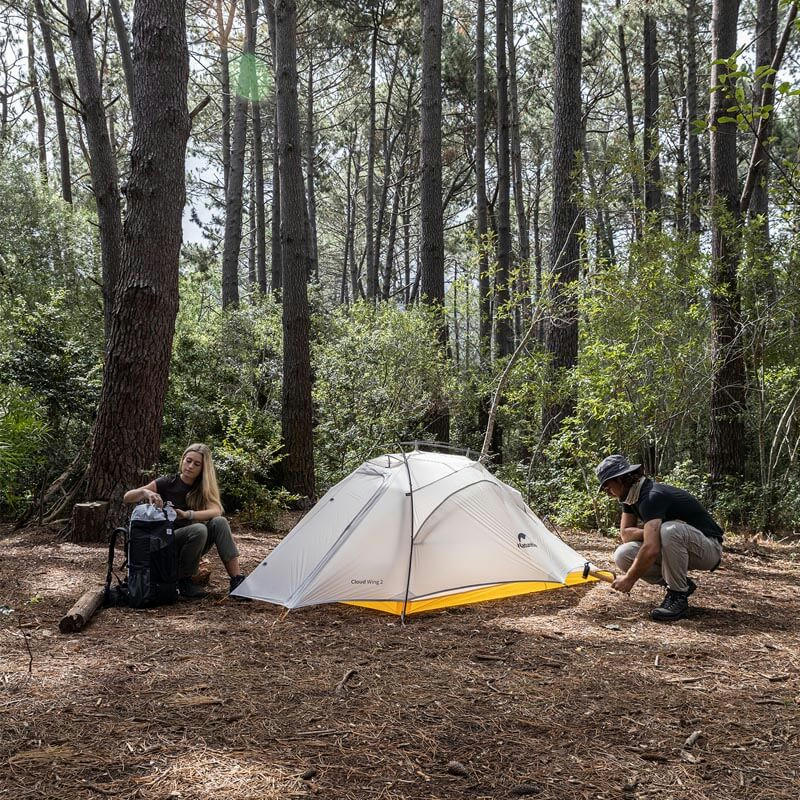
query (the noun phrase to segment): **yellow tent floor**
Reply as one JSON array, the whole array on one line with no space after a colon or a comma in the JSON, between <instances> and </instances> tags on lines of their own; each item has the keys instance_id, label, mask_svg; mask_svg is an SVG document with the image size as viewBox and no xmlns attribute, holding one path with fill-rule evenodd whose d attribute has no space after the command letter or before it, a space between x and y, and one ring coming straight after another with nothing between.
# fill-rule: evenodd
<instances>
[{"instance_id":1,"label":"yellow tent floor","mask_svg":"<svg viewBox=\"0 0 800 800\"><path fill-rule=\"evenodd\" d=\"M408 601L405 611L406 615L498 599L589 583L596 582L597 578L590 576L584 579L582 571L569 573L563 583L543 581L512 582L471 589L450 594ZM400 601L349 601L344 604L368 608L396 615L402 615L404 603Z\"/></svg>"}]
</instances>

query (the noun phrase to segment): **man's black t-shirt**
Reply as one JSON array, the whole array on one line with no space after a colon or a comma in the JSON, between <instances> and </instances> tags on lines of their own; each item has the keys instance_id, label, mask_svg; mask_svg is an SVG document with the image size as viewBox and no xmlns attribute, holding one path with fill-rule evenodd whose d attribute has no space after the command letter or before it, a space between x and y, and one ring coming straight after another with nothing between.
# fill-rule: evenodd
<instances>
[{"instance_id":1,"label":"man's black t-shirt","mask_svg":"<svg viewBox=\"0 0 800 800\"><path fill-rule=\"evenodd\" d=\"M171 502L174 508L186 511L189 509L187 499L188 493L192 490L193 486L188 485L183 482L178 474L171 476L161 476L156 479L156 491L162 498L164 502ZM191 523L188 519L176 519L174 526L177 529Z\"/></svg>"},{"instance_id":2,"label":"man's black t-shirt","mask_svg":"<svg viewBox=\"0 0 800 800\"><path fill-rule=\"evenodd\" d=\"M677 520L682 521L696 528L709 537L722 541L723 531L696 498L688 492L675 487L655 482L648 477L642 485L637 502L632 505L621 502L623 511L634 514L645 523L654 519L660 519L664 522Z\"/></svg>"}]
</instances>

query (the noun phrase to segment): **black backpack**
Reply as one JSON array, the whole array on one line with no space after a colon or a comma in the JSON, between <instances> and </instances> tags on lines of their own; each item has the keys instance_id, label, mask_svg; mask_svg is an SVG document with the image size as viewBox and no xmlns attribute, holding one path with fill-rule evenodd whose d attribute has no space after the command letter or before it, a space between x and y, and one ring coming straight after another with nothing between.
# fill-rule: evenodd
<instances>
[{"instance_id":1,"label":"black backpack","mask_svg":"<svg viewBox=\"0 0 800 800\"><path fill-rule=\"evenodd\" d=\"M166 512L150 513L156 519L140 519L136 516L139 505L132 515L128 530L121 527L114 530L111 535L108 556L108 570L105 588L105 606L126 606L141 608L174 602L178 596L177 555L172 523L168 518ZM122 568L127 567L127 577L116 586L111 587L115 547L119 533L123 535L125 558Z\"/></svg>"}]
</instances>

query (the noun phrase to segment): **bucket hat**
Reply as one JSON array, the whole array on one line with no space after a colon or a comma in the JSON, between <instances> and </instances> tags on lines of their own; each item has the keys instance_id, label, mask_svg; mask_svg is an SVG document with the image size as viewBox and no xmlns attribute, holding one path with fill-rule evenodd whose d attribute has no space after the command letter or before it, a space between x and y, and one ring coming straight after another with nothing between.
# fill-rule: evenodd
<instances>
[{"instance_id":1,"label":"bucket hat","mask_svg":"<svg viewBox=\"0 0 800 800\"><path fill-rule=\"evenodd\" d=\"M600 483L599 490L601 490L608 481L641 469L641 464L631 464L622 454L613 454L606 457L596 468L596 474Z\"/></svg>"}]
</instances>

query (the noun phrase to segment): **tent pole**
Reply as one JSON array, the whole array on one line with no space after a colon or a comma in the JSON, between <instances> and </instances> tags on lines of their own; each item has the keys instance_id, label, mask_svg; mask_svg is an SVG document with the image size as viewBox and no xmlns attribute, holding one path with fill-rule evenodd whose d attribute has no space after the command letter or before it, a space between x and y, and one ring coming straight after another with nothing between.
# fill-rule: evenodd
<instances>
[{"instance_id":1,"label":"tent pole","mask_svg":"<svg viewBox=\"0 0 800 800\"><path fill-rule=\"evenodd\" d=\"M409 483L410 511L410 539L409 558L406 587L405 594L401 616L401 625L405 625L405 621L410 585L410 580L412 564L414 537L414 504L412 480L407 456L401 444L400 449L403 456Z\"/></svg>"}]
</instances>

